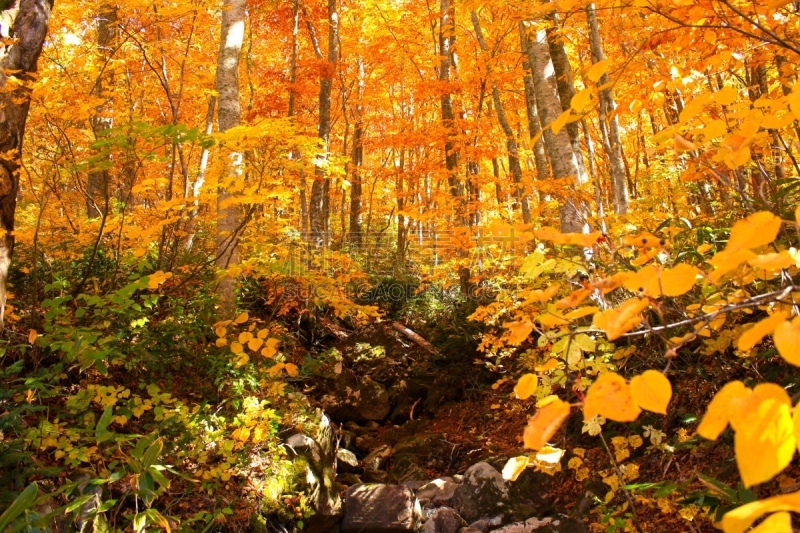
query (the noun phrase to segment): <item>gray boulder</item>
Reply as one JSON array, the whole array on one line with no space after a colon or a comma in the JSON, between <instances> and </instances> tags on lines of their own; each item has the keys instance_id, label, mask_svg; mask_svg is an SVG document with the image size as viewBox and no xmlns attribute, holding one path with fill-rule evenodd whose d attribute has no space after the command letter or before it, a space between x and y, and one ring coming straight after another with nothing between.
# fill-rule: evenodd
<instances>
[{"instance_id":1,"label":"gray boulder","mask_svg":"<svg viewBox=\"0 0 800 533\"><path fill-rule=\"evenodd\" d=\"M452 509L447 507L441 507L433 510L429 515L423 527L423 533L458 533L460 529L466 525L465 520Z\"/></svg>"},{"instance_id":2,"label":"gray boulder","mask_svg":"<svg viewBox=\"0 0 800 533\"><path fill-rule=\"evenodd\" d=\"M421 520L421 509L412 491L407 487L400 485L363 484L351 487L346 491L344 519L341 525L341 533L409 533L414 531L418 526Z\"/></svg>"},{"instance_id":3,"label":"gray boulder","mask_svg":"<svg viewBox=\"0 0 800 533\"><path fill-rule=\"evenodd\" d=\"M421 500L425 498L437 505L447 505L452 499L459 484L454 481L452 477L445 477L437 479L431 481L419 488L416 493L417 498Z\"/></svg>"},{"instance_id":4,"label":"gray boulder","mask_svg":"<svg viewBox=\"0 0 800 533\"><path fill-rule=\"evenodd\" d=\"M452 507L456 509L462 517L469 521L475 521L481 518L492 517L504 514L508 503L509 491L501 473L487 463L481 462L472 466L465 472L463 481L455 490L451 503Z\"/></svg>"},{"instance_id":5,"label":"gray boulder","mask_svg":"<svg viewBox=\"0 0 800 533\"><path fill-rule=\"evenodd\" d=\"M498 529L494 529L491 533L588 533L588 529L584 523L578 520L564 516L558 517L548 517L540 519L534 517L521 522L510 524Z\"/></svg>"},{"instance_id":6,"label":"gray boulder","mask_svg":"<svg viewBox=\"0 0 800 533\"><path fill-rule=\"evenodd\" d=\"M340 378L336 380L332 391L319 399L325 410L334 420L343 422L348 421L379 421L384 419L389 415L390 406L388 392L384 386L367 377L356 378L343 372Z\"/></svg>"}]
</instances>

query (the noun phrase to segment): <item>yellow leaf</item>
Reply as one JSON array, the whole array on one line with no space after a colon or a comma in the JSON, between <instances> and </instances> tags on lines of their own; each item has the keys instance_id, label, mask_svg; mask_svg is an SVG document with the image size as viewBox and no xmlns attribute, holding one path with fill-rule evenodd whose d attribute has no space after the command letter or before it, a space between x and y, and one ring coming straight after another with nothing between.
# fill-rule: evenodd
<instances>
[{"instance_id":1,"label":"yellow leaf","mask_svg":"<svg viewBox=\"0 0 800 533\"><path fill-rule=\"evenodd\" d=\"M652 265L644 267L624 283L625 287L632 292L640 293L651 298L657 298L663 295L673 297L682 295L691 290L694 285L699 271L696 267L686 264L679 264L674 269L660 269Z\"/></svg>"},{"instance_id":2,"label":"yellow leaf","mask_svg":"<svg viewBox=\"0 0 800 533\"><path fill-rule=\"evenodd\" d=\"M748 260L748 264L753 267L770 270L777 270L789 267L795 265L795 258L787 251L786 250L776 253L769 253L760 255Z\"/></svg>"},{"instance_id":3,"label":"yellow leaf","mask_svg":"<svg viewBox=\"0 0 800 533\"><path fill-rule=\"evenodd\" d=\"M666 414L668 405L672 395L672 388L669 379L665 377L662 373L654 370L648 370L640 375L633 377L630 383L631 392L635 403L642 409L662 414Z\"/></svg>"},{"instance_id":4,"label":"yellow leaf","mask_svg":"<svg viewBox=\"0 0 800 533\"><path fill-rule=\"evenodd\" d=\"M249 318L249 313L245 311L239 315L234 319L234 323L239 324L246 323Z\"/></svg>"},{"instance_id":5,"label":"yellow leaf","mask_svg":"<svg viewBox=\"0 0 800 533\"><path fill-rule=\"evenodd\" d=\"M220 338L225 336L227 332L227 328L219 326L221 327L215 327L215 334Z\"/></svg>"},{"instance_id":6,"label":"yellow leaf","mask_svg":"<svg viewBox=\"0 0 800 533\"><path fill-rule=\"evenodd\" d=\"M616 309L612 309L595 314L593 321L594 326L602 330L606 333L608 340L615 340L625 333L633 329L641 323L640 313L646 309L649 305L649 301L646 299L633 298L626 301Z\"/></svg>"},{"instance_id":7,"label":"yellow leaf","mask_svg":"<svg viewBox=\"0 0 800 533\"><path fill-rule=\"evenodd\" d=\"M601 415L608 419L620 422L630 422L636 420L641 411L634 401L630 387L622 376L612 372L608 372L600 375L590 387L587 393L584 404L584 421L588 421L597 415Z\"/></svg>"},{"instance_id":8,"label":"yellow leaf","mask_svg":"<svg viewBox=\"0 0 800 533\"><path fill-rule=\"evenodd\" d=\"M298 366L292 363L286 363L284 367L285 370L287 374L291 377L295 377L299 375L299 371Z\"/></svg>"},{"instance_id":9,"label":"yellow leaf","mask_svg":"<svg viewBox=\"0 0 800 533\"><path fill-rule=\"evenodd\" d=\"M788 97L789 106L796 119L800 120L800 84L795 84L792 91Z\"/></svg>"},{"instance_id":10,"label":"yellow leaf","mask_svg":"<svg viewBox=\"0 0 800 533\"><path fill-rule=\"evenodd\" d=\"M536 392L538 385L538 378L535 374L527 373L520 378L514 389L516 397L523 400L527 399Z\"/></svg>"},{"instance_id":11,"label":"yellow leaf","mask_svg":"<svg viewBox=\"0 0 800 533\"><path fill-rule=\"evenodd\" d=\"M562 309L574 307L578 305L591 295L593 288L584 288L574 291L569 295L559 300L554 304L556 309Z\"/></svg>"},{"instance_id":12,"label":"yellow leaf","mask_svg":"<svg viewBox=\"0 0 800 533\"><path fill-rule=\"evenodd\" d=\"M32 345L36 340L38 336L38 334L36 330L32 329L29 330L28 339L28 343Z\"/></svg>"},{"instance_id":13,"label":"yellow leaf","mask_svg":"<svg viewBox=\"0 0 800 533\"><path fill-rule=\"evenodd\" d=\"M550 358L545 364L536 366L535 369L538 372L545 372L556 369L559 365L559 361L554 358Z\"/></svg>"},{"instance_id":14,"label":"yellow leaf","mask_svg":"<svg viewBox=\"0 0 800 533\"><path fill-rule=\"evenodd\" d=\"M238 341L242 344L245 344L252 339L253 339L253 336L251 332L244 331L246 332L241 332L238 337Z\"/></svg>"},{"instance_id":15,"label":"yellow leaf","mask_svg":"<svg viewBox=\"0 0 800 533\"><path fill-rule=\"evenodd\" d=\"M697 146L695 144L679 134L673 134L673 139L675 146L676 151L692 151L697 150Z\"/></svg>"},{"instance_id":16,"label":"yellow leaf","mask_svg":"<svg viewBox=\"0 0 800 533\"><path fill-rule=\"evenodd\" d=\"M712 46L716 44L717 40L717 34L712 30L706 30L704 33L704 37L705 41L712 45Z\"/></svg>"},{"instance_id":17,"label":"yellow leaf","mask_svg":"<svg viewBox=\"0 0 800 533\"><path fill-rule=\"evenodd\" d=\"M595 306L588 306L573 311L564 315L565 318L571 320L576 320L583 317L597 313L599 310L599 308Z\"/></svg>"},{"instance_id":18,"label":"yellow leaf","mask_svg":"<svg viewBox=\"0 0 800 533\"><path fill-rule=\"evenodd\" d=\"M595 282L591 285L596 289L600 290L604 295L624 285L624 283L634 274L630 272L621 272Z\"/></svg>"},{"instance_id":19,"label":"yellow leaf","mask_svg":"<svg viewBox=\"0 0 800 533\"><path fill-rule=\"evenodd\" d=\"M798 206L795 210L794 215L795 213L795 220L799 225L800 223L800 205L798 205Z\"/></svg>"},{"instance_id":20,"label":"yellow leaf","mask_svg":"<svg viewBox=\"0 0 800 533\"><path fill-rule=\"evenodd\" d=\"M507 322L503 324L503 327L509 331L508 343L512 345L517 345L526 340L533 329L533 323L527 318L511 322Z\"/></svg>"},{"instance_id":21,"label":"yellow leaf","mask_svg":"<svg viewBox=\"0 0 800 533\"><path fill-rule=\"evenodd\" d=\"M567 403L557 398L551 401L539 409L534 417L529 420L523 434L524 447L528 449L538 450L546 446L547 442L556 432L570 414L570 405Z\"/></svg>"},{"instance_id":22,"label":"yellow leaf","mask_svg":"<svg viewBox=\"0 0 800 533\"><path fill-rule=\"evenodd\" d=\"M743 219L736 222L732 228L730 236L725 250L731 252L736 250L751 249L772 243L776 237L781 226L781 219L770 212L762 211L753 214Z\"/></svg>"},{"instance_id":23,"label":"yellow leaf","mask_svg":"<svg viewBox=\"0 0 800 533\"><path fill-rule=\"evenodd\" d=\"M709 404L707 411L696 432L703 437L710 440L716 440L725 429L730 421L730 406L732 401L737 398L741 398L748 395L751 391L740 381L733 381L726 384L714 397Z\"/></svg>"},{"instance_id":24,"label":"yellow leaf","mask_svg":"<svg viewBox=\"0 0 800 533\"><path fill-rule=\"evenodd\" d=\"M778 325L785 321L789 315L789 311L780 311L758 322L752 327L744 332L739 338L737 344L738 349L744 351L749 350L763 339L763 337L771 333L776 329Z\"/></svg>"},{"instance_id":25,"label":"yellow leaf","mask_svg":"<svg viewBox=\"0 0 800 533\"><path fill-rule=\"evenodd\" d=\"M794 317L791 322L787 321L780 324L776 327L773 336L774 342L777 349L781 356L788 362L796 366L800 366L800 317Z\"/></svg>"},{"instance_id":26,"label":"yellow leaf","mask_svg":"<svg viewBox=\"0 0 800 533\"><path fill-rule=\"evenodd\" d=\"M765 514L779 512L800 512L800 492L794 492L748 503L729 511L723 516L722 523L725 533L744 533L751 525L755 521Z\"/></svg>"},{"instance_id":27,"label":"yellow leaf","mask_svg":"<svg viewBox=\"0 0 800 533\"><path fill-rule=\"evenodd\" d=\"M509 459L502 470L503 479L511 481L515 481L528 465L528 456L517 456Z\"/></svg>"},{"instance_id":28,"label":"yellow leaf","mask_svg":"<svg viewBox=\"0 0 800 533\"><path fill-rule=\"evenodd\" d=\"M602 76L609 70L610 63L608 59L594 63L586 73L587 78L595 83L599 81Z\"/></svg>"},{"instance_id":29,"label":"yellow leaf","mask_svg":"<svg viewBox=\"0 0 800 533\"><path fill-rule=\"evenodd\" d=\"M736 431L734 445L737 462L743 483L747 487L770 480L784 469L792 460L796 447L793 421L787 406L774 399L768 399L760 404L757 411L750 414L743 422L740 428Z\"/></svg>"},{"instance_id":30,"label":"yellow leaf","mask_svg":"<svg viewBox=\"0 0 800 533\"><path fill-rule=\"evenodd\" d=\"M572 109L579 113L583 111L588 105L590 101L591 97L591 90L589 87L578 92L572 97L570 106L571 105Z\"/></svg>"},{"instance_id":31,"label":"yellow leaf","mask_svg":"<svg viewBox=\"0 0 800 533\"><path fill-rule=\"evenodd\" d=\"M729 410L730 423L735 432L738 430L748 416L752 413L756 411L762 402L768 399L773 399L791 408L791 400L786 390L774 383L763 383L758 385L744 396L733 398L730 403Z\"/></svg>"},{"instance_id":32,"label":"yellow leaf","mask_svg":"<svg viewBox=\"0 0 800 533\"><path fill-rule=\"evenodd\" d=\"M750 533L793 533L792 522L790 513L784 511L770 515L756 527L752 529Z\"/></svg>"},{"instance_id":33,"label":"yellow leaf","mask_svg":"<svg viewBox=\"0 0 800 533\"><path fill-rule=\"evenodd\" d=\"M629 235L622 238L622 244L626 246L633 246L645 248L658 248L666 245L666 240L658 237L647 231L634 235Z\"/></svg>"},{"instance_id":34,"label":"yellow leaf","mask_svg":"<svg viewBox=\"0 0 800 533\"><path fill-rule=\"evenodd\" d=\"M708 262L715 267L716 270L710 273L710 277L714 283L717 283L724 275L738 267L742 263L757 256L752 251L745 249L739 249L731 251L726 249L714 255Z\"/></svg>"},{"instance_id":35,"label":"yellow leaf","mask_svg":"<svg viewBox=\"0 0 800 533\"><path fill-rule=\"evenodd\" d=\"M226 346L228 342L227 339L223 338L217 338L215 342L215 345L218 347L222 347Z\"/></svg>"},{"instance_id":36,"label":"yellow leaf","mask_svg":"<svg viewBox=\"0 0 800 533\"><path fill-rule=\"evenodd\" d=\"M726 86L721 89L713 94L712 100L718 104L723 105L729 105L735 101L738 97L738 93L736 89L730 86Z\"/></svg>"},{"instance_id":37,"label":"yellow leaf","mask_svg":"<svg viewBox=\"0 0 800 533\"><path fill-rule=\"evenodd\" d=\"M235 354L239 354L243 353L244 349L242 344L235 341L231 343L230 347L231 351Z\"/></svg>"},{"instance_id":38,"label":"yellow leaf","mask_svg":"<svg viewBox=\"0 0 800 533\"><path fill-rule=\"evenodd\" d=\"M251 338L247 343L248 348L252 351L257 351L262 346L264 342L263 339L259 338Z\"/></svg>"}]
</instances>

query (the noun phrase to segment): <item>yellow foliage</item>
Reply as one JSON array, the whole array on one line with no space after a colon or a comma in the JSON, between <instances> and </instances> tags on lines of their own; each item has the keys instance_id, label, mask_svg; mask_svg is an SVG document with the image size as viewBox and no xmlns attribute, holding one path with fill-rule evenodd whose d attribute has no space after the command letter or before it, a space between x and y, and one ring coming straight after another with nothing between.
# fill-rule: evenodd
<instances>
[{"instance_id":1,"label":"yellow foliage","mask_svg":"<svg viewBox=\"0 0 800 533\"><path fill-rule=\"evenodd\" d=\"M649 302L647 299L635 298L626 301L617 308L597 313L594 317L593 322L596 327L604 331L609 340L615 340L625 333L638 326L641 322L641 318L640 313L649 307Z\"/></svg>"},{"instance_id":2,"label":"yellow foliage","mask_svg":"<svg viewBox=\"0 0 800 533\"><path fill-rule=\"evenodd\" d=\"M523 400L527 399L536 392L538 385L538 377L534 374L529 373L522 376L514 388L514 392L517 398Z\"/></svg>"},{"instance_id":3,"label":"yellow foliage","mask_svg":"<svg viewBox=\"0 0 800 533\"><path fill-rule=\"evenodd\" d=\"M613 372L602 373L590 387L586 395L583 411L584 415L584 421L588 421L598 414L608 419L620 422L630 422L636 420L641 411L634 401L631 389L624 378Z\"/></svg>"},{"instance_id":4,"label":"yellow foliage","mask_svg":"<svg viewBox=\"0 0 800 533\"><path fill-rule=\"evenodd\" d=\"M729 423L731 414L730 407L734 399L744 397L748 395L750 391L741 381L733 381L726 384L714 397L709 404L707 411L696 432L703 437L710 440L716 440L725 429Z\"/></svg>"},{"instance_id":5,"label":"yellow foliage","mask_svg":"<svg viewBox=\"0 0 800 533\"><path fill-rule=\"evenodd\" d=\"M528 422L523 434L523 439L524 447L528 449L539 450L546 446L548 442L570 414L570 407L568 403L556 398L539 409L534 416Z\"/></svg>"},{"instance_id":6,"label":"yellow foliage","mask_svg":"<svg viewBox=\"0 0 800 533\"><path fill-rule=\"evenodd\" d=\"M755 324L741 335L738 340L737 345L738 349L744 351L750 350L756 344L761 341L763 337L773 332L789 315L789 311L779 311Z\"/></svg>"},{"instance_id":7,"label":"yellow foliage","mask_svg":"<svg viewBox=\"0 0 800 533\"><path fill-rule=\"evenodd\" d=\"M796 448L796 441L793 422L788 406L774 399L767 399L760 404L757 410L746 417L736 431L734 445L738 468L744 485L748 487L767 481L779 473L792 461Z\"/></svg>"},{"instance_id":8,"label":"yellow foliage","mask_svg":"<svg viewBox=\"0 0 800 533\"><path fill-rule=\"evenodd\" d=\"M631 379L630 386L634 402L642 409L662 414L666 414L668 405L672 395L672 388L669 380L660 372L653 370L647 370L643 374L635 376Z\"/></svg>"},{"instance_id":9,"label":"yellow foliage","mask_svg":"<svg viewBox=\"0 0 800 533\"><path fill-rule=\"evenodd\" d=\"M773 332L773 337L776 348L784 360L796 366L800 366L800 317L795 317L790 321L786 321L778 325Z\"/></svg>"}]
</instances>

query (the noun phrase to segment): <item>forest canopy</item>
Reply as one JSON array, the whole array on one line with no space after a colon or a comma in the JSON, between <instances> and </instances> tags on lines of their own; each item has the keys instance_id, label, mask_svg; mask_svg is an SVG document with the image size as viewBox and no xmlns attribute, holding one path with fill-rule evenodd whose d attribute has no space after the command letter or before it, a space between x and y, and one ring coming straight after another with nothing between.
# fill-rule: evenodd
<instances>
[{"instance_id":1,"label":"forest canopy","mask_svg":"<svg viewBox=\"0 0 800 533\"><path fill-rule=\"evenodd\" d=\"M792 530L791 512L799 512L800 372L800 251L800 3L787 1L697 0L518 1L304 0L13 0L0 3L0 510L0 533L57 525L107 531L253 529L325 531L342 512L339 493L355 481L335 469L342 448L352 455L359 482L368 478L366 460L390 430L419 420L445 425L444 403L467 402L493 420L480 460L492 458L509 482L530 470L557 477L567 490L595 495L579 520L594 531L707 531L713 522L727 533ZM368 384L387 412L362 416L326 403L338 393ZM294 443L299 434L319 444L319 486L305 486ZM345 423L376 423L373 445L355 455L346 448ZM402 379L437 376L404 402L392 365L408 370ZM414 466L431 477L462 473L471 465L452 448L449 468ZM459 424L454 438L465 444L476 437Z\"/></svg>"}]
</instances>

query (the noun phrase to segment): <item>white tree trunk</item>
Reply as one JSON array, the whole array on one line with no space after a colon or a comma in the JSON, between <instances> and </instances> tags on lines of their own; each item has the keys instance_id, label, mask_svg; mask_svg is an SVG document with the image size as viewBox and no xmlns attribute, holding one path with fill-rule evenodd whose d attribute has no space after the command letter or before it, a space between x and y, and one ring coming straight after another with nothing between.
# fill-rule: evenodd
<instances>
[{"instance_id":1,"label":"white tree trunk","mask_svg":"<svg viewBox=\"0 0 800 533\"><path fill-rule=\"evenodd\" d=\"M578 187L583 184L576 157L567 131L564 127L556 134L547 126L557 119L562 112L562 108L558 93L554 70L551 59L545 30L531 31L527 48L532 70L537 106L544 131L545 145L553 175L556 179L572 177ZM588 232L585 209L581 202L568 199L560 209L562 232Z\"/></svg>"},{"instance_id":2,"label":"white tree trunk","mask_svg":"<svg viewBox=\"0 0 800 533\"><path fill-rule=\"evenodd\" d=\"M245 26L245 0L223 0L223 7L221 29L221 38L216 77L216 86L218 94L218 131L223 132L239 125L241 118L241 108L239 99L238 71ZM240 209L231 203L231 196L226 187L243 177L243 153L233 150L224 150L227 161L224 174L220 177L218 194L217 247L217 268L225 269L240 262L238 243L238 237L240 222ZM217 288L217 294L220 303L219 314L220 319L232 319L236 311L235 290L235 278L224 272Z\"/></svg>"}]
</instances>

